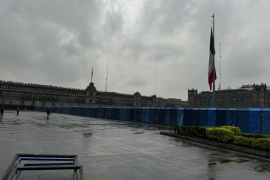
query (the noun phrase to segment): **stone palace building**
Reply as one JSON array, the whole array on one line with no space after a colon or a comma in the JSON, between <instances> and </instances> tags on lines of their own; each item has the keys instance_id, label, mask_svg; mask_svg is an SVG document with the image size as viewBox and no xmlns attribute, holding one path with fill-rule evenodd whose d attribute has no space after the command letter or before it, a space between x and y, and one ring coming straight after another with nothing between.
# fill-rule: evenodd
<instances>
[{"instance_id":1,"label":"stone palace building","mask_svg":"<svg viewBox=\"0 0 270 180\"><path fill-rule=\"evenodd\" d=\"M172 107L184 107L188 105L188 101L183 101L179 99L166 99L158 97L154 95L150 96L143 96L138 92L131 94L124 94L112 92L103 92L97 90L92 81L87 88L83 89L67 88L48 85L33 84L8 81L0 81L0 98L1 105L10 106L65 106L140 106L163 107L169 106Z\"/></svg>"},{"instance_id":2,"label":"stone palace building","mask_svg":"<svg viewBox=\"0 0 270 180\"><path fill-rule=\"evenodd\" d=\"M270 107L270 87L263 83L259 85L244 85L238 89L234 89L218 90L216 92L216 106L219 107ZM211 100L212 96L212 92L206 91L204 91L200 93L199 94L197 90L194 89L190 89L192 90L188 90L188 96L189 106L194 107L209 107L210 105Z\"/></svg>"}]
</instances>

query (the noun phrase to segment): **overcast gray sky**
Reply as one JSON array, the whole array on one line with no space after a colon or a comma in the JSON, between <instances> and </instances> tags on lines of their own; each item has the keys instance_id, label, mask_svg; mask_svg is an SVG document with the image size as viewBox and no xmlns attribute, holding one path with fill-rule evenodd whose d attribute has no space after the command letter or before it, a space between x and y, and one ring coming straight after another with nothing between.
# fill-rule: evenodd
<instances>
[{"instance_id":1,"label":"overcast gray sky","mask_svg":"<svg viewBox=\"0 0 270 180\"><path fill-rule=\"evenodd\" d=\"M270 67L269 61L270 55L270 43L269 39L270 29L269 19L270 15L270 1L264 0L137 0L27 0L20 1L8 0L0 0L0 79L86 89L91 79L91 68L94 67L94 75L93 80L97 89L103 91L105 90L106 69L109 68L108 91L132 94L137 91L146 96L154 95L155 89L155 68L157 72L156 92L157 96L168 98L180 98L187 101L187 88L196 88L200 91L209 90L207 74L208 70L211 16L215 12L215 30L217 81L217 87L220 81L220 61L222 66L221 76L222 88L228 88L230 80L231 89L244 84L264 82L269 85ZM219 58L219 41L221 43L222 59Z\"/></svg>"}]
</instances>

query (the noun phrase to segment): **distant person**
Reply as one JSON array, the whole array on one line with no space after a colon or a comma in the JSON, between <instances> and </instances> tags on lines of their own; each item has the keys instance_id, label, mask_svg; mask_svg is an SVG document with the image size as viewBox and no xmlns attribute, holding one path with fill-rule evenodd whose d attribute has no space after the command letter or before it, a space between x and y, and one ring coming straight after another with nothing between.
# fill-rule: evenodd
<instances>
[{"instance_id":1,"label":"distant person","mask_svg":"<svg viewBox=\"0 0 270 180\"><path fill-rule=\"evenodd\" d=\"M51 113L49 109L47 111L47 119L49 119L49 115L51 115Z\"/></svg>"},{"instance_id":2,"label":"distant person","mask_svg":"<svg viewBox=\"0 0 270 180\"><path fill-rule=\"evenodd\" d=\"M4 107L2 105L1 110L1 115L3 118L4 111Z\"/></svg>"},{"instance_id":3,"label":"distant person","mask_svg":"<svg viewBox=\"0 0 270 180\"><path fill-rule=\"evenodd\" d=\"M19 111L20 109L18 105L17 110L17 117L19 115Z\"/></svg>"}]
</instances>

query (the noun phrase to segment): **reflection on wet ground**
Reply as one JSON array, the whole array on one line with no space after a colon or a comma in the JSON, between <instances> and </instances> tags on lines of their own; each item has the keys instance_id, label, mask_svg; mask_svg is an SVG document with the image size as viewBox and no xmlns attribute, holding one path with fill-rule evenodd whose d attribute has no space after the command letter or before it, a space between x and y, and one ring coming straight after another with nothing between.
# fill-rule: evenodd
<instances>
[{"instance_id":1,"label":"reflection on wet ground","mask_svg":"<svg viewBox=\"0 0 270 180\"><path fill-rule=\"evenodd\" d=\"M79 164L84 165L84 179L115 179L119 180L130 179L150 180L169 179L179 179L194 180L201 179L205 180L254 179L258 180L270 179L270 168L269 161L264 159L218 148L165 136L158 134L162 130L169 130L170 127L158 126L120 121L106 120L59 114L52 114L49 120L46 119L46 113L34 112L21 112L17 117L15 111L7 111L2 121L0 121L0 178L16 153L60 154L79 154ZM37 179L41 180L50 179L72 179L72 172L64 172L40 172L37 174L32 172L22 173L21 179Z\"/></svg>"}]
</instances>

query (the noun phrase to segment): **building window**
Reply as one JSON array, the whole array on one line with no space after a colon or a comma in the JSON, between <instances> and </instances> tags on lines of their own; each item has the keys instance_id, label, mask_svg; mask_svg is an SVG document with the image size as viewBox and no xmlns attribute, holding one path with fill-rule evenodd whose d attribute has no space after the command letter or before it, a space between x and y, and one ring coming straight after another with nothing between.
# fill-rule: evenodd
<instances>
[{"instance_id":1,"label":"building window","mask_svg":"<svg viewBox=\"0 0 270 180\"><path fill-rule=\"evenodd\" d=\"M52 96L52 101L56 101L56 97L54 96Z\"/></svg>"},{"instance_id":2,"label":"building window","mask_svg":"<svg viewBox=\"0 0 270 180\"><path fill-rule=\"evenodd\" d=\"M16 99L20 99L20 94L18 93L16 93Z\"/></svg>"},{"instance_id":3,"label":"building window","mask_svg":"<svg viewBox=\"0 0 270 180\"><path fill-rule=\"evenodd\" d=\"M31 99L31 95L29 94L27 94L26 99L29 100Z\"/></svg>"},{"instance_id":4,"label":"building window","mask_svg":"<svg viewBox=\"0 0 270 180\"><path fill-rule=\"evenodd\" d=\"M42 100L41 99L41 95L38 95L37 98L38 101Z\"/></svg>"},{"instance_id":5,"label":"building window","mask_svg":"<svg viewBox=\"0 0 270 180\"><path fill-rule=\"evenodd\" d=\"M51 96L47 96L47 100L50 101L51 101Z\"/></svg>"},{"instance_id":6,"label":"building window","mask_svg":"<svg viewBox=\"0 0 270 180\"><path fill-rule=\"evenodd\" d=\"M25 99L25 94L21 94L21 99Z\"/></svg>"},{"instance_id":7,"label":"building window","mask_svg":"<svg viewBox=\"0 0 270 180\"><path fill-rule=\"evenodd\" d=\"M92 99L89 99L90 104L92 101Z\"/></svg>"},{"instance_id":8,"label":"building window","mask_svg":"<svg viewBox=\"0 0 270 180\"><path fill-rule=\"evenodd\" d=\"M43 95L42 98L43 101L46 101L46 95Z\"/></svg>"},{"instance_id":9,"label":"building window","mask_svg":"<svg viewBox=\"0 0 270 180\"><path fill-rule=\"evenodd\" d=\"M36 95L32 95L32 100L36 100Z\"/></svg>"},{"instance_id":10,"label":"building window","mask_svg":"<svg viewBox=\"0 0 270 180\"><path fill-rule=\"evenodd\" d=\"M10 93L9 96L10 99L13 99L14 95L13 93Z\"/></svg>"},{"instance_id":11,"label":"building window","mask_svg":"<svg viewBox=\"0 0 270 180\"><path fill-rule=\"evenodd\" d=\"M56 98L58 102L60 99L60 97L58 96Z\"/></svg>"}]
</instances>

